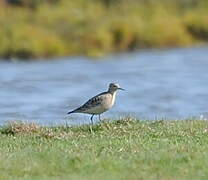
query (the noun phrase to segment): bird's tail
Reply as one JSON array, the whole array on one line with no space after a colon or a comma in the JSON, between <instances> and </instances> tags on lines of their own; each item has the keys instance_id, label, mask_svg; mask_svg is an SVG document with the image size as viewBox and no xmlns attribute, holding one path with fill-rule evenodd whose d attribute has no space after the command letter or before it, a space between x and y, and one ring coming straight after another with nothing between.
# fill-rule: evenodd
<instances>
[{"instance_id":1,"label":"bird's tail","mask_svg":"<svg viewBox=\"0 0 208 180\"><path fill-rule=\"evenodd\" d=\"M75 110L71 111L70 110L67 114L75 113Z\"/></svg>"}]
</instances>

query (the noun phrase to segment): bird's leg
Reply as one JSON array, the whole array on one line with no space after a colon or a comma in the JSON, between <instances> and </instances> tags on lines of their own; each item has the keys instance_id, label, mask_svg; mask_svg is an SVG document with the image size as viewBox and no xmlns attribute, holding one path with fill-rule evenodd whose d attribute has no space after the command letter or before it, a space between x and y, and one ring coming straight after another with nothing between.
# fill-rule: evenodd
<instances>
[{"instance_id":1,"label":"bird's leg","mask_svg":"<svg viewBox=\"0 0 208 180\"><path fill-rule=\"evenodd\" d=\"M101 123L100 113L99 115L99 120Z\"/></svg>"},{"instance_id":2,"label":"bird's leg","mask_svg":"<svg viewBox=\"0 0 208 180\"><path fill-rule=\"evenodd\" d=\"M94 114L93 114L90 119L91 119L91 122L93 126L93 118Z\"/></svg>"},{"instance_id":3,"label":"bird's leg","mask_svg":"<svg viewBox=\"0 0 208 180\"><path fill-rule=\"evenodd\" d=\"M69 128L67 121L66 122L66 128Z\"/></svg>"}]
</instances>

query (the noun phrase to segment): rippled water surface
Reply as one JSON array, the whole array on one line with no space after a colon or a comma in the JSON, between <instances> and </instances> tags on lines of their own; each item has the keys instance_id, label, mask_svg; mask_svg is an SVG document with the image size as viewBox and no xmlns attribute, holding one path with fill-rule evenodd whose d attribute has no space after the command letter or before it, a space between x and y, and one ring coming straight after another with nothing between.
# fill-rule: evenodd
<instances>
[{"instance_id":1,"label":"rippled water surface","mask_svg":"<svg viewBox=\"0 0 208 180\"><path fill-rule=\"evenodd\" d=\"M96 60L88 59L84 57L75 57L43 61L17 62L8 62L0 61L0 124L10 120L23 120L36 122L47 125L64 124L68 121L68 124L80 124L85 122L89 123L89 115L78 114L66 115L67 111L77 107L96 94L106 90L109 82L117 82L127 90L118 93L116 104L110 111L103 114L102 117L107 118L114 118L131 115L142 118L153 119L162 117L171 118L184 118L194 116L206 115L208 111L208 47L200 48L177 49L165 50L151 50L132 53L121 54L109 56L103 59Z\"/></svg>"}]
</instances>

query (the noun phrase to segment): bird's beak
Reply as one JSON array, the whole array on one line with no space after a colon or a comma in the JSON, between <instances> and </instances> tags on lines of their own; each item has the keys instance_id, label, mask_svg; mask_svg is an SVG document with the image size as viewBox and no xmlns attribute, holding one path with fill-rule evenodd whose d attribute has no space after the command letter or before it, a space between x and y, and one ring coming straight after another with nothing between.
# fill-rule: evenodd
<instances>
[{"instance_id":1,"label":"bird's beak","mask_svg":"<svg viewBox=\"0 0 208 180\"><path fill-rule=\"evenodd\" d=\"M118 88L118 90L124 90L126 89L121 88Z\"/></svg>"}]
</instances>

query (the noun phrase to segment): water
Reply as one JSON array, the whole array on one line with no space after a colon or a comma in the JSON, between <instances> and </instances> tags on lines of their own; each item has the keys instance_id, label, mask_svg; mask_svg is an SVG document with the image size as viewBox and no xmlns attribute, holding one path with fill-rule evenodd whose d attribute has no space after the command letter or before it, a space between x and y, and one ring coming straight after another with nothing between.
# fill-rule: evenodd
<instances>
[{"instance_id":1,"label":"water","mask_svg":"<svg viewBox=\"0 0 208 180\"><path fill-rule=\"evenodd\" d=\"M109 82L118 82L126 91L119 92L116 103L112 110L103 114L102 117L109 118L116 118L129 115L147 119L164 118L185 118L195 116L206 115L208 111L208 47L202 47L198 48L162 50L150 50L133 53L120 54L109 56L103 59L95 60L88 59L84 57L75 57L44 61L16 62L0 62L0 125L11 120L20 120L36 122L45 125L65 124L66 120L70 124L76 124L89 123L89 115L79 114L66 115L67 111L74 109L96 94L106 90Z\"/></svg>"}]
</instances>

